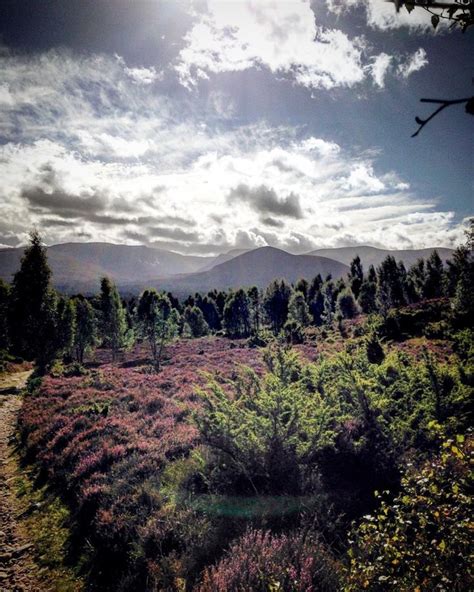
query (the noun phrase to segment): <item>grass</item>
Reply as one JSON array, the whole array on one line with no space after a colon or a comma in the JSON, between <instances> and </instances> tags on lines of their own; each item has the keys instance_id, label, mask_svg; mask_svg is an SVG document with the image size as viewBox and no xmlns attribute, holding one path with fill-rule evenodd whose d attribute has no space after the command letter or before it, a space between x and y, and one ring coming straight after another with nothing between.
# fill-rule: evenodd
<instances>
[{"instance_id":1,"label":"grass","mask_svg":"<svg viewBox=\"0 0 474 592\"><path fill-rule=\"evenodd\" d=\"M70 542L70 513L59 497L54 494L47 485L38 485L38 480L34 469L27 469L22 466L20 455L16 454L12 458L16 466L16 477L14 481L15 492L18 501L19 519L19 527L27 535L27 539L34 545L34 554L42 579L47 583L51 592L84 592L84 584L79 574L79 565L73 566L69 558Z\"/></svg>"}]
</instances>

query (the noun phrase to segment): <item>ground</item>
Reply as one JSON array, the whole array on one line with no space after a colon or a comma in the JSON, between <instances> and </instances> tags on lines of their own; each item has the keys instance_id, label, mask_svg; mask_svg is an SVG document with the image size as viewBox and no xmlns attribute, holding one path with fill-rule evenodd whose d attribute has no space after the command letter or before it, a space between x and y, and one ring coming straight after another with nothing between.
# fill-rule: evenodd
<instances>
[{"instance_id":1,"label":"ground","mask_svg":"<svg viewBox=\"0 0 474 592\"><path fill-rule=\"evenodd\" d=\"M17 416L22 403L20 389L24 386L31 371L26 371L0 376L0 527L0 592L27 592L31 591L44 592L52 590L45 581L40 569L35 563L33 553L33 545L26 530L23 515L22 504L16 494L16 481L19 469L15 454L15 432Z\"/></svg>"}]
</instances>

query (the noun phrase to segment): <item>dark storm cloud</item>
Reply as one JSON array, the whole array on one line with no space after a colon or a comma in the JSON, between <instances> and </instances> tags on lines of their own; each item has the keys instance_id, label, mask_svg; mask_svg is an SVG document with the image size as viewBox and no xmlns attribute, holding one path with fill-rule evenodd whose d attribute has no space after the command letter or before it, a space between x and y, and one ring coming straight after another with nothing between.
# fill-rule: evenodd
<instances>
[{"instance_id":1,"label":"dark storm cloud","mask_svg":"<svg viewBox=\"0 0 474 592\"><path fill-rule=\"evenodd\" d=\"M107 198L103 193L97 192L88 193L82 192L77 194L66 191L61 185L56 172L49 163L41 167L36 184L21 187L20 196L28 202L32 210L37 212L46 211L63 218L72 218L79 217L84 219L88 219L103 212L107 204Z\"/></svg>"},{"instance_id":2,"label":"dark storm cloud","mask_svg":"<svg viewBox=\"0 0 474 592\"><path fill-rule=\"evenodd\" d=\"M252 188L245 184L240 184L231 190L228 195L229 204L236 201L241 201L248 204L254 210L262 214L268 214L281 215L298 219L304 218L298 195L291 193L287 196L280 199L275 190L264 185L254 188Z\"/></svg>"},{"instance_id":3,"label":"dark storm cloud","mask_svg":"<svg viewBox=\"0 0 474 592\"><path fill-rule=\"evenodd\" d=\"M178 227L166 227L158 226L149 229L148 234L153 237L162 238L160 237L167 238L178 241L195 241L199 240L199 234L196 232L189 232L182 229Z\"/></svg>"},{"instance_id":4,"label":"dark storm cloud","mask_svg":"<svg viewBox=\"0 0 474 592\"><path fill-rule=\"evenodd\" d=\"M284 227L284 223L282 221L272 217L268 216L268 217L261 218L260 220L264 225L273 227L278 228L282 228Z\"/></svg>"},{"instance_id":5,"label":"dark storm cloud","mask_svg":"<svg viewBox=\"0 0 474 592\"><path fill-rule=\"evenodd\" d=\"M41 224L45 226L46 227L73 227L77 225L77 222L75 221L61 219L47 218L43 218L41 222Z\"/></svg>"},{"instance_id":6,"label":"dark storm cloud","mask_svg":"<svg viewBox=\"0 0 474 592\"><path fill-rule=\"evenodd\" d=\"M55 189L50 192L38 186L32 186L21 189L21 197L25 199L34 207L60 214L67 213L81 215L85 213L101 211L105 206L107 202L101 194L95 194L88 195L83 194L75 195L60 189Z\"/></svg>"}]
</instances>

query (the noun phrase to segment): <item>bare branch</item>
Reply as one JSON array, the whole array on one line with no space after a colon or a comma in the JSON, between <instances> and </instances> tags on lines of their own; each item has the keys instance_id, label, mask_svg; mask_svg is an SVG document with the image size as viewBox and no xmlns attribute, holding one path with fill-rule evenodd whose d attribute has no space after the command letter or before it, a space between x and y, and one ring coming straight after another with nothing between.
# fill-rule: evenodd
<instances>
[{"instance_id":1,"label":"bare branch","mask_svg":"<svg viewBox=\"0 0 474 592\"><path fill-rule=\"evenodd\" d=\"M436 104L440 105L428 118L422 119L418 116L414 119L419 125L419 127L415 133L411 137L417 136L426 124L430 121L443 110L448 107L456 104L460 104L464 103L468 104L473 101L474 101L474 97L467 98L453 100L433 99L420 99L420 102Z\"/></svg>"}]
</instances>

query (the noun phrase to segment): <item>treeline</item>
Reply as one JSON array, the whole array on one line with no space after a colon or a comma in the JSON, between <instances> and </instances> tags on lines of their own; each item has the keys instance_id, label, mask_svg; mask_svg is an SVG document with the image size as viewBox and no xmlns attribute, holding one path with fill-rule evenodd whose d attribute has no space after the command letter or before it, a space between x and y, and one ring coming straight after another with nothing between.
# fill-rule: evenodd
<instances>
[{"instance_id":1,"label":"treeline","mask_svg":"<svg viewBox=\"0 0 474 592\"><path fill-rule=\"evenodd\" d=\"M474 296L471 289L474 276L474 263L471 255L473 246L473 226L472 222L466 244L457 248L445 267L435 249L427 260L421 259L408 270L402 262L389 255L377 268L371 265L366 272L358 255L352 260L348 277L336 280L318 275L311 280L301 279L292 286L284 280L274 280L264 291L256 287L225 291L213 290L206 295L196 294L180 302L173 294L147 289L137 298L123 299L112 281L106 277L101 280L99 295L89 298L79 295L68 298L57 293L52 286L46 251L37 232L31 233L31 239L11 286L0 280L0 350L8 350L14 355L37 361L39 367L44 368L57 358L83 363L85 354L98 346L110 347L114 361L118 354L139 340L148 342L155 366L159 369L166 344L178 335L191 338L214 334L226 335L231 338L250 338L255 345L266 344L270 335L279 335L291 343L302 342L305 328L311 326L332 325L361 314L379 313L385 318L391 309L425 300L448 297L452 299L453 315L464 321L474 313Z\"/></svg>"}]
</instances>

